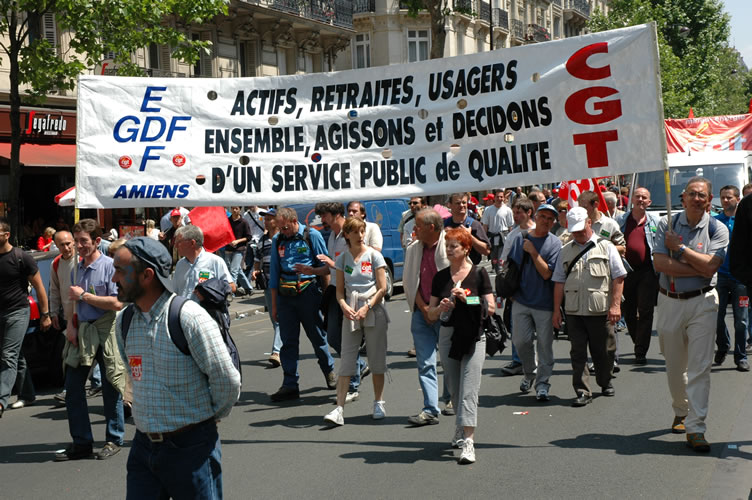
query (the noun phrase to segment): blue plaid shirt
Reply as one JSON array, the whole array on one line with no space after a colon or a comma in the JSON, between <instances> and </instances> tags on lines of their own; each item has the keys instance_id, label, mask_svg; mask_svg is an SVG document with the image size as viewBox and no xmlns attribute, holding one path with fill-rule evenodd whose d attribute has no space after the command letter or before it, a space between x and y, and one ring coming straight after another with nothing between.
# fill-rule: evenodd
<instances>
[{"instance_id":1,"label":"blue plaid shirt","mask_svg":"<svg viewBox=\"0 0 752 500\"><path fill-rule=\"evenodd\" d=\"M218 326L208 313L198 303L187 301L181 311L180 321L192 356L186 356L175 346L168 332L168 307L172 294L165 291L146 314L136 307L129 329L125 346L123 344L121 319L116 320L116 337L125 362L129 366L133 389L133 415L137 429L146 433L171 431L212 418L220 419L227 416L240 394L240 376L232 362Z\"/></svg>"}]
</instances>

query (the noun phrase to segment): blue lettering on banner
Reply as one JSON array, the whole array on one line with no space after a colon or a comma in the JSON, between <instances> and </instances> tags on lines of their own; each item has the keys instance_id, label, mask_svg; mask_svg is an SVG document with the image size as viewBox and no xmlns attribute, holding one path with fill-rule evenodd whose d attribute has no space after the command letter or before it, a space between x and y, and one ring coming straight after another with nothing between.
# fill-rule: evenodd
<instances>
[{"instance_id":1,"label":"blue lettering on banner","mask_svg":"<svg viewBox=\"0 0 752 500\"><path fill-rule=\"evenodd\" d=\"M186 184L180 185L132 185L129 190L127 185L123 185L119 186L113 198L114 199L122 198L122 199L145 198L175 198L180 199L188 197L190 185Z\"/></svg>"},{"instance_id":2,"label":"blue lettering on banner","mask_svg":"<svg viewBox=\"0 0 752 500\"><path fill-rule=\"evenodd\" d=\"M150 115L145 117L142 125L142 118L134 115L127 115L120 118L116 123L113 129L113 138L119 143L151 143L159 141L171 142L177 132L188 130L186 122L191 122L192 116L177 116L167 117ZM145 91L143 100L140 109L141 113L160 113L163 109L157 105L162 101L163 97L157 93L167 92L167 86L148 86ZM149 160L159 161L161 157L159 155L149 154L157 150L164 150L166 146L145 146L139 171L144 171Z\"/></svg>"}]
</instances>

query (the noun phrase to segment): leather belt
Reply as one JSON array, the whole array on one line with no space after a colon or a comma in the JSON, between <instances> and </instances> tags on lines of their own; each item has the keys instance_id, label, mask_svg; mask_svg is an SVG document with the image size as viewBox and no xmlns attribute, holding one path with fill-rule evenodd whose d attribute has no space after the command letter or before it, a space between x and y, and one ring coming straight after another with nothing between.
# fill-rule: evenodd
<instances>
[{"instance_id":1,"label":"leather belt","mask_svg":"<svg viewBox=\"0 0 752 500\"><path fill-rule=\"evenodd\" d=\"M687 292L672 292L665 289L659 286L659 291L663 294L671 298L680 299L684 300L696 297L704 294L712 290L715 287L708 286L701 289Z\"/></svg>"},{"instance_id":2,"label":"leather belt","mask_svg":"<svg viewBox=\"0 0 752 500\"><path fill-rule=\"evenodd\" d=\"M150 441L154 443L158 443L162 442L167 438L173 437L180 434L196 428L205 424L212 422L214 422L214 418L210 418L201 422L190 424L176 430L167 432L149 433L143 433L148 437Z\"/></svg>"}]
</instances>

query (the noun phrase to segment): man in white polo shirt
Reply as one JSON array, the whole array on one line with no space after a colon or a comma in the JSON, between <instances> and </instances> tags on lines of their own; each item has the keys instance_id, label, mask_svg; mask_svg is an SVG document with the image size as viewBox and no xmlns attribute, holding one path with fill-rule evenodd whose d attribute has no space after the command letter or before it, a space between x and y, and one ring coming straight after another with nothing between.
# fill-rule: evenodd
<instances>
[{"instance_id":1,"label":"man in white polo shirt","mask_svg":"<svg viewBox=\"0 0 752 500\"><path fill-rule=\"evenodd\" d=\"M175 234L175 246L181 258L176 265L174 277L175 283L175 293L198 302L198 297L193 293L195 288L198 284L211 278L224 278L229 284L234 294L236 286L224 260L218 256L205 251L203 247L204 237L202 230L193 224L179 227Z\"/></svg>"}]
</instances>

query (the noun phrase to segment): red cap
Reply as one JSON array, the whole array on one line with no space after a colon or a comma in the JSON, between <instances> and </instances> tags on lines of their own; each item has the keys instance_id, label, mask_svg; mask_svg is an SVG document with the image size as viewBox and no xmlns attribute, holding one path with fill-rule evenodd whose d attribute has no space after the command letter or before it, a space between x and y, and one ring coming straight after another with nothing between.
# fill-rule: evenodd
<instances>
[{"instance_id":1,"label":"red cap","mask_svg":"<svg viewBox=\"0 0 752 500\"><path fill-rule=\"evenodd\" d=\"M181 215L180 209L176 208L172 210L170 214L170 217L179 216Z\"/></svg>"},{"instance_id":2,"label":"red cap","mask_svg":"<svg viewBox=\"0 0 752 500\"><path fill-rule=\"evenodd\" d=\"M474 204L477 205L478 203L478 201L476 197L472 196L471 197L469 201Z\"/></svg>"},{"instance_id":3,"label":"red cap","mask_svg":"<svg viewBox=\"0 0 752 500\"><path fill-rule=\"evenodd\" d=\"M603 192L607 191L607 188L603 185L599 185L599 188L601 192Z\"/></svg>"},{"instance_id":4,"label":"red cap","mask_svg":"<svg viewBox=\"0 0 752 500\"><path fill-rule=\"evenodd\" d=\"M484 201L487 200L494 200L495 198L494 194L490 193L484 197Z\"/></svg>"}]
</instances>

